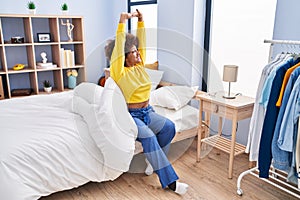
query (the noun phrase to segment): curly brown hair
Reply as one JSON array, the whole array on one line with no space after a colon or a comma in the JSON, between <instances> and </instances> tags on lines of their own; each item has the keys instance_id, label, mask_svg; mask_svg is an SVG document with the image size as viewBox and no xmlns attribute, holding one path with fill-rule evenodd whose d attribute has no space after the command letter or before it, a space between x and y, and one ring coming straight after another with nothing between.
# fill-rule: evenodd
<instances>
[{"instance_id":1,"label":"curly brown hair","mask_svg":"<svg viewBox=\"0 0 300 200\"><path fill-rule=\"evenodd\" d=\"M139 45L139 41L138 38L134 35L130 33L127 33L126 35L125 48L124 50L125 54L125 58L134 44L135 45L137 49ZM115 44L115 39L110 39L112 40L108 40L106 45L105 46L105 54L108 61L110 61L111 57Z\"/></svg>"}]
</instances>

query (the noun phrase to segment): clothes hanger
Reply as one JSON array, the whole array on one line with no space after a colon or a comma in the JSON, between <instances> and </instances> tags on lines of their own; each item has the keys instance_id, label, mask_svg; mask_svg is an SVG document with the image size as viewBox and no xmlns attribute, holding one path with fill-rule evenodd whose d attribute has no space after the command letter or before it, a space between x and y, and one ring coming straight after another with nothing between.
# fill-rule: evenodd
<instances>
[{"instance_id":1,"label":"clothes hanger","mask_svg":"<svg viewBox=\"0 0 300 200\"><path fill-rule=\"evenodd\" d=\"M287 50L283 52L284 56L283 59L287 59L288 58L290 54L289 54L288 50ZM286 49L286 45L281 44L281 49L284 49L282 48Z\"/></svg>"},{"instance_id":2,"label":"clothes hanger","mask_svg":"<svg viewBox=\"0 0 300 200\"><path fill-rule=\"evenodd\" d=\"M293 60L295 61L299 59L300 58L300 54L298 53L296 53L296 48L297 50L296 45L295 43L293 46L294 47L294 51L292 57L293 55Z\"/></svg>"}]
</instances>

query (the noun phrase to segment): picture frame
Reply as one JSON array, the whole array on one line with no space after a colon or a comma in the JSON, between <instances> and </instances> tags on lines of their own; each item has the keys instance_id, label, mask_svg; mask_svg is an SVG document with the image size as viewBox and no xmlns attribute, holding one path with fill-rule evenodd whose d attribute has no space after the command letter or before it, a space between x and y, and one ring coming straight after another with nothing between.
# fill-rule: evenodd
<instances>
[{"instance_id":1,"label":"picture frame","mask_svg":"<svg viewBox=\"0 0 300 200\"><path fill-rule=\"evenodd\" d=\"M51 37L50 33L37 33L37 36L38 42L51 42Z\"/></svg>"}]
</instances>

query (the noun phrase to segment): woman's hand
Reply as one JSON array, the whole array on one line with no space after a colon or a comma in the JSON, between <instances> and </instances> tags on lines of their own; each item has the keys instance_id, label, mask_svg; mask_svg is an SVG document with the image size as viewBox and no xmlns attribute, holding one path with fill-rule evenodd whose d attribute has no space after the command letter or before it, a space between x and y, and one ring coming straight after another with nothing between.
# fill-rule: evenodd
<instances>
[{"instance_id":1,"label":"woman's hand","mask_svg":"<svg viewBox=\"0 0 300 200\"><path fill-rule=\"evenodd\" d=\"M134 11L132 14L134 17L138 17L138 21L143 21L143 15L137 8L135 13Z\"/></svg>"},{"instance_id":2,"label":"woman's hand","mask_svg":"<svg viewBox=\"0 0 300 200\"><path fill-rule=\"evenodd\" d=\"M143 16L141 12L137 9L136 8L136 12L131 13L127 13L123 12L121 13L119 23L125 23L127 19L129 19L133 17L137 17L138 19L138 21L143 21Z\"/></svg>"},{"instance_id":3,"label":"woman's hand","mask_svg":"<svg viewBox=\"0 0 300 200\"><path fill-rule=\"evenodd\" d=\"M133 14L129 13L122 12L120 16L120 17L119 23L125 23L127 19L129 19L133 16L131 15Z\"/></svg>"}]
</instances>

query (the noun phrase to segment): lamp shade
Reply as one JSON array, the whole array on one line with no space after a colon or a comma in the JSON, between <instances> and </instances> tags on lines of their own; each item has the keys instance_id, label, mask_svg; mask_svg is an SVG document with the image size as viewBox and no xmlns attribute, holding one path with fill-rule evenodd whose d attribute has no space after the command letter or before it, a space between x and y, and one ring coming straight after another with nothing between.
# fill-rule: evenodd
<instances>
[{"instance_id":1,"label":"lamp shade","mask_svg":"<svg viewBox=\"0 0 300 200\"><path fill-rule=\"evenodd\" d=\"M224 65L223 72L223 81L228 82L235 82L237 81L238 67L239 66L233 65Z\"/></svg>"}]
</instances>

